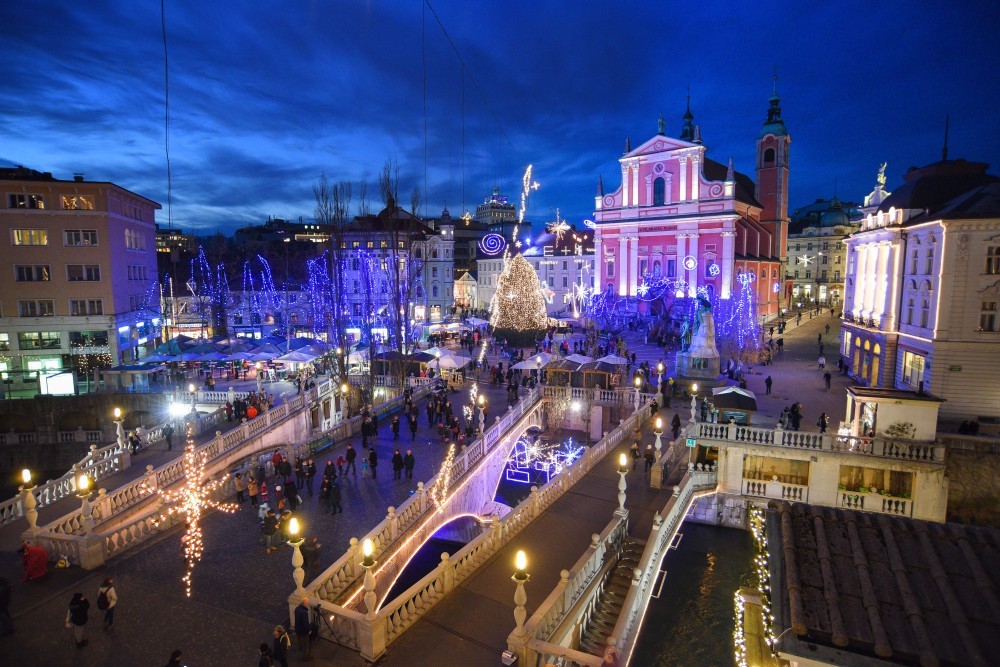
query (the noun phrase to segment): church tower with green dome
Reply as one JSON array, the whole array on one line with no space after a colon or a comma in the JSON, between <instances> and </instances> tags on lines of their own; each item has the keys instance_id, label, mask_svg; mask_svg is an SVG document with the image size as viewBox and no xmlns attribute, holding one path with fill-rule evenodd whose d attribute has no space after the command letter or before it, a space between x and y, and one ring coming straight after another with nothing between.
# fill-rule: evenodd
<instances>
[{"instance_id":1,"label":"church tower with green dome","mask_svg":"<svg viewBox=\"0 0 1000 667\"><path fill-rule=\"evenodd\" d=\"M777 244L776 253L780 258L783 272L787 267L788 202L790 136L781 117L780 99L776 91L776 74L774 87L766 117L757 140L756 191L756 198L763 207L760 217L761 224L773 231Z\"/></svg>"}]
</instances>

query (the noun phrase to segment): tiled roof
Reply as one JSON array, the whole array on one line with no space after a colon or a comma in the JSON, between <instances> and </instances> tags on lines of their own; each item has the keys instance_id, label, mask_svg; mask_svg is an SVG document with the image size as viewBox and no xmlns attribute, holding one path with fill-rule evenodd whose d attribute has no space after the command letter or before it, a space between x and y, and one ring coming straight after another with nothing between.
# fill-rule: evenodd
<instances>
[{"instance_id":1,"label":"tiled roof","mask_svg":"<svg viewBox=\"0 0 1000 667\"><path fill-rule=\"evenodd\" d=\"M1000 653L1000 530L929 522L872 513L772 501L767 520L771 553L772 601L778 615L778 632L788 626L803 645L823 645L865 656L873 656L894 664L949 667L997 664Z\"/></svg>"},{"instance_id":2,"label":"tiled roof","mask_svg":"<svg viewBox=\"0 0 1000 667\"><path fill-rule=\"evenodd\" d=\"M737 200L759 208L764 208L756 199L755 195L756 187L752 179L748 175L738 172L734 172L735 184L735 195ZM703 162L703 172L706 179L713 181L725 181L729 167L706 157Z\"/></svg>"}]
</instances>

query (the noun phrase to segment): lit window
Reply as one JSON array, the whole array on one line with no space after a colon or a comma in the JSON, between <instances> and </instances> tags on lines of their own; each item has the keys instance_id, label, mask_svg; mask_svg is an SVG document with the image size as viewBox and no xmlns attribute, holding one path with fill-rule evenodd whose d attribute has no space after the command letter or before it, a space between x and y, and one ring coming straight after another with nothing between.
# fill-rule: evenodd
<instances>
[{"instance_id":1,"label":"lit window","mask_svg":"<svg viewBox=\"0 0 1000 667\"><path fill-rule=\"evenodd\" d=\"M94 210L94 197L89 195L61 195L62 208L65 210Z\"/></svg>"},{"instance_id":2,"label":"lit window","mask_svg":"<svg viewBox=\"0 0 1000 667\"><path fill-rule=\"evenodd\" d=\"M917 388L924 378L925 358L921 356L908 351L904 351L903 358L903 382L909 386Z\"/></svg>"},{"instance_id":3,"label":"lit window","mask_svg":"<svg viewBox=\"0 0 1000 667\"><path fill-rule=\"evenodd\" d=\"M13 240L13 244L17 246L43 246L48 245L48 232L44 229L12 229Z\"/></svg>"}]
</instances>

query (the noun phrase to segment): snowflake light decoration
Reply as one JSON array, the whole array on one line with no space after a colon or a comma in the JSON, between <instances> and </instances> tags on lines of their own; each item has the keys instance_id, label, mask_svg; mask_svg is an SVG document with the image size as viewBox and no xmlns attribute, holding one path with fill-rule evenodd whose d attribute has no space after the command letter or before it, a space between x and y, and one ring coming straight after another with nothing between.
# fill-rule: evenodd
<instances>
[{"instance_id":1,"label":"snowflake light decoration","mask_svg":"<svg viewBox=\"0 0 1000 667\"><path fill-rule=\"evenodd\" d=\"M547 444L522 436L515 444L505 470L506 481L527 484L533 483L537 473L543 478L542 484L547 483L582 456L586 448L574 445L572 437L565 443L553 443Z\"/></svg>"},{"instance_id":2,"label":"snowflake light decoration","mask_svg":"<svg viewBox=\"0 0 1000 667\"><path fill-rule=\"evenodd\" d=\"M720 272L720 268L718 263L713 262L709 267L709 274L713 277L718 276Z\"/></svg>"},{"instance_id":3,"label":"snowflake light decoration","mask_svg":"<svg viewBox=\"0 0 1000 667\"><path fill-rule=\"evenodd\" d=\"M810 255L802 255L797 258L797 261L804 266L808 266L814 261L815 257Z\"/></svg>"},{"instance_id":4,"label":"snowflake light decoration","mask_svg":"<svg viewBox=\"0 0 1000 667\"><path fill-rule=\"evenodd\" d=\"M781 287L780 282L774 282L772 285L772 292L776 294L780 292Z\"/></svg>"}]
</instances>

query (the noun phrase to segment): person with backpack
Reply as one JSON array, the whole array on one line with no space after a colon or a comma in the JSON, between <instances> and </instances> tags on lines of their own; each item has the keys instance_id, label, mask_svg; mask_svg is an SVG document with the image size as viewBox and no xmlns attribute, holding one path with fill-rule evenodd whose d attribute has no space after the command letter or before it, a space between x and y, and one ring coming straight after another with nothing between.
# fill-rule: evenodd
<instances>
[{"instance_id":1,"label":"person with backpack","mask_svg":"<svg viewBox=\"0 0 1000 667\"><path fill-rule=\"evenodd\" d=\"M276 663L284 667L288 667L288 652L291 647L291 640L286 630L282 625L278 625L274 629L273 649L271 655L273 660L272 664Z\"/></svg>"},{"instance_id":2,"label":"person with backpack","mask_svg":"<svg viewBox=\"0 0 1000 667\"><path fill-rule=\"evenodd\" d=\"M118 599L114 586L112 577L106 577L100 587L97 598L97 608L104 612L104 626L105 630L111 630L114 626L114 614Z\"/></svg>"}]
</instances>

